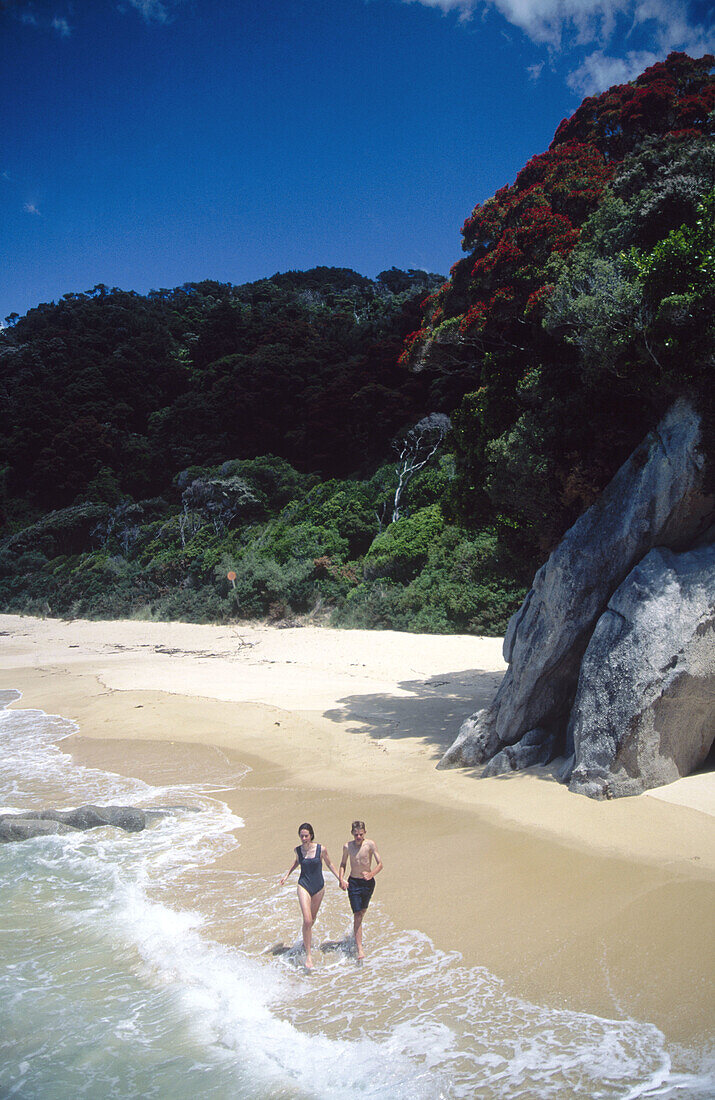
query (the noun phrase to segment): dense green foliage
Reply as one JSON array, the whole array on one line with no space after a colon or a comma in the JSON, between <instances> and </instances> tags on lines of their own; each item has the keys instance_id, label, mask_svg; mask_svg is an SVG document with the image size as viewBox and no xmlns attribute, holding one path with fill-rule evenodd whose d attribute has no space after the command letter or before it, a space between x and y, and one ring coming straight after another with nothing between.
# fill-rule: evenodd
<instances>
[{"instance_id":1,"label":"dense green foliage","mask_svg":"<svg viewBox=\"0 0 715 1100\"><path fill-rule=\"evenodd\" d=\"M475 209L463 228L463 248L469 255L454 266L449 280L426 301L422 327L408 337L403 358L411 367L459 375L466 393L453 417L457 475L447 509L461 523L493 524L516 575L527 579L567 528L593 500L632 449L678 394L690 393L712 425L713 308L715 304L712 189L715 185L715 81L712 56L697 61L674 53L632 82L585 100L574 116L560 125L550 149L530 161L512 184Z\"/></svg>"},{"instance_id":2,"label":"dense green foliage","mask_svg":"<svg viewBox=\"0 0 715 1100\"><path fill-rule=\"evenodd\" d=\"M300 614L347 626L501 634L535 568L676 396L689 393L706 414L706 437L715 438L712 369L715 356L715 59L673 55L632 82L586 100L558 129L552 145L467 219L462 233L465 253L448 278L390 269L373 281L344 268L291 272L241 286L205 282L141 295L98 287L12 317L0 337L3 396L0 429L0 608L41 613L94 616L147 616L205 621L257 617L287 621Z\"/></svg>"},{"instance_id":3,"label":"dense green foliage","mask_svg":"<svg viewBox=\"0 0 715 1100\"><path fill-rule=\"evenodd\" d=\"M6 466L5 494L44 507L66 505L80 498L118 499L126 493L138 497L165 491L175 473L184 468L270 453L281 455L301 469L345 475L382 457L394 432L418 417L425 400L425 384L407 378L395 365L401 342L417 315L419 299L439 280L422 272L386 272L374 282L346 269L322 269L290 273L238 287L207 282L143 296L99 287L86 294L67 294L60 302L36 307L1 334L0 357L4 389L0 428L0 462Z\"/></svg>"},{"instance_id":4,"label":"dense green foliage","mask_svg":"<svg viewBox=\"0 0 715 1100\"><path fill-rule=\"evenodd\" d=\"M203 621L264 616L279 619L307 613L348 623L432 630L501 630L521 595L506 583L496 587L485 573L485 593L463 603L434 578L424 599L417 590L455 558L471 568L463 534L447 527L438 505L455 473L452 460L437 453L443 435L425 415L440 398L429 375L411 376L396 364L405 334L414 327L424 295L442 280L421 272L386 271L373 281L348 270L323 268L285 274L241 287L204 283L143 296L99 287L14 317L0 338L4 390L0 495L5 537L0 546L0 607L83 616L147 615ZM398 494L403 518L393 525Z\"/></svg>"},{"instance_id":5,"label":"dense green foliage","mask_svg":"<svg viewBox=\"0 0 715 1100\"><path fill-rule=\"evenodd\" d=\"M503 577L493 534L486 532L476 537L446 523L437 502L454 474L451 456L444 456L434 469L425 469L410 483L409 496L415 510L382 530L380 517L394 493L399 471L395 462L381 466L371 479L318 481L315 475L300 473L281 458L264 456L251 460L235 460L216 467L187 469L174 478L174 499L75 504L48 514L6 539L0 551L0 599L5 609L89 617L146 616L204 621L265 617L282 621L301 613L346 625L428 631L500 633L524 592Z\"/></svg>"}]
</instances>

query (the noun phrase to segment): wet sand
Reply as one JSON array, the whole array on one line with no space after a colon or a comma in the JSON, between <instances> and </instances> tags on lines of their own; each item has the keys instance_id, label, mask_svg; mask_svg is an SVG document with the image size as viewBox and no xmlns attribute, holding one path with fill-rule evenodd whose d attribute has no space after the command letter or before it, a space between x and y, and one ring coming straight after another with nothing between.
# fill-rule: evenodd
<instances>
[{"instance_id":1,"label":"wet sand","mask_svg":"<svg viewBox=\"0 0 715 1100\"><path fill-rule=\"evenodd\" d=\"M676 1044L703 1040L711 1030L713 965L712 918L715 906L715 775L697 775L643 796L601 804L570 793L545 770L484 780L467 771L436 772L434 766L467 715L490 700L504 671L500 640L314 628L221 627L133 622L87 623L0 616L0 684L24 692L19 706L32 706L76 720L80 733L62 743L80 762L160 783L193 781L227 784L220 797L247 823L227 864L276 878L288 867L297 823L308 818L337 863L353 817L364 817L386 865L376 884L380 899L397 927L421 929L440 947L460 950L467 964L484 966L505 980L508 989L533 1001L620 1018L630 1016L655 1023ZM228 942L240 942L240 931L227 925L215 931ZM236 781L247 763L252 771Z\"/></svg>"}]
</instances>

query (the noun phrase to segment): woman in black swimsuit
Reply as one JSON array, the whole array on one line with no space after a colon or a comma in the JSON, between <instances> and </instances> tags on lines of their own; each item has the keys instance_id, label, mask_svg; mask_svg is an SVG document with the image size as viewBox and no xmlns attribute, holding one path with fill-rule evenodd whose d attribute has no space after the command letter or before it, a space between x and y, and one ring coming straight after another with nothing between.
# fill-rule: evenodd
<instances>
[{"instance_id":1,"label":"woman in black swimsuit","mask_svg":"<svg viewBox=\"0 0 715 1100\"><path fill-rule=\"evenodd\" d=\"M331 860L325 847L314 842L314 830L308 822L300 824L298 831L301 843L295 850L295 858L290 868L278 882L281 886L299 864L301 869L297 890L298 899L303 919L302 934L306 956L305 969L314 969L311 955L312 941L312 927L323 899L325 887L322 869L322 862L326 865L339 881L339 875Z\"/></svg>"}]
</instances>

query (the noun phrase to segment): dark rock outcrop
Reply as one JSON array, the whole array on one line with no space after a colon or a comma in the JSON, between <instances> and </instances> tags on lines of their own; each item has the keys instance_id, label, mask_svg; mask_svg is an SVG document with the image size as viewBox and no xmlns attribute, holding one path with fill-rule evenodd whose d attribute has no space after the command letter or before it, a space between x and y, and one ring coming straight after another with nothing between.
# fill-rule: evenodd
<instances>
[{"instance_id":1,"label":"dark rock outcrop","mask_svg":"<svg viewBox=\"0 0 715 1100\"><path fill-rule=\"evenodd\" d=\"M6 843L30 839L38 836L55 835L74 831L71 827L50 819L40 819L28 817L21 815L11 815L5 814L0 816L0 843Z\"/></svg>"},{"instance_id":2,"label":"dark rock outcrop","mask_svg":"<svg viewBox=\"0 0 715 1100\"><path fill-rule=\"evenodd\" d=\"M700 418L689 402L680 398L616 474L597 502L577 521L535 577L531 591L510 622L504 642L504 658L510 665L492 705L467 719L439 767L488 764L488 774L543 763L556 756L573 757L576 719L572 717L577 687L585 700L587 682L581 668L592 636L615 591L654 547L681 551L694 545L712 523L713 499L703 489L705 459L700 450ZM578 727L581 747L598 731L596 715ZM611 680L599 690L618 695L620 686ZM595 788L577 785L573 788L599 797ZM667 660L675 659L681 643L673 641L675 648Z\"/></svg>"},{"instance_id":3,"label":"dark rock outcrop","mask_svg":"<svg viewBox=\"0 0 715 1100\"><path fill-rule=\"evenodd\" d=\"M169 812L165 810L142 810L127 806L103 806L86 805L67 811L48 809L9 814L0 814L0 842L9 842L28 839L37 836L62 834L106 826L116 827L128 832L137 832L143 830L149 822Z\"/></svg>"}]
</instances>

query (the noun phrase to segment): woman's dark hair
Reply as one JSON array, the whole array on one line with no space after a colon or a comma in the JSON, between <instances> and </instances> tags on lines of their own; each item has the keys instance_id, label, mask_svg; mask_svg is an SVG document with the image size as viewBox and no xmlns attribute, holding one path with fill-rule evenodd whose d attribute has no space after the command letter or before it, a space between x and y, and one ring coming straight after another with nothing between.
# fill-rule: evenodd
<instances>
[{"instance_id":1,"label":"woman's dark hair","mask_svg":"<svg viewBox=\"0 0 715 1100\"><path fill-rule=\"evenodd\" d=\"M314 831L312 825L309 823L305 822L300 824L298 828L298 835L304 830L308 830L312 841L314 838Z\"/></svg>"}]
</instances>

